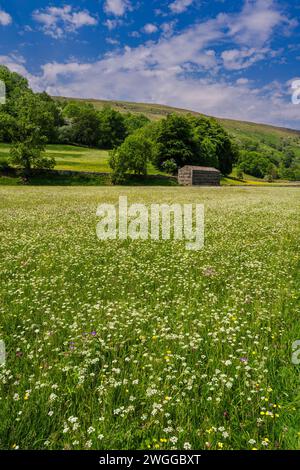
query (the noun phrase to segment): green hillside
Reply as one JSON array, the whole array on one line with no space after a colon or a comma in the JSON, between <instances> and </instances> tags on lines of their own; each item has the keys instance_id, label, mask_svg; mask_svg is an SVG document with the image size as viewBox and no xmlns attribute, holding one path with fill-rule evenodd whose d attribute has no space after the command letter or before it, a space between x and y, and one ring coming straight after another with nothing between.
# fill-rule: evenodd
<instances>
[{"instance_id":1,"label":"green hillside","mask_svg":"<svg viewBox=\"0 0 300 470\"><path fill-rule=\"evenodd\" d=\"M237 121L229 119L226 119L216 118L225 128L229 133L241 136L256 138L260 140L264 138L267 142L276 144L282 139L290 139L298 143L299 156L300 154L300 130L296 130L272 126L265 124L260 124L242 121ZM92 104L96 109L100 110L105 106L109 106L120 112L143 113L152 120L158 120L166 116L171 113L187 114L188 113L198 116L204 114L180 108L157 104L139 103L120 101L113 101L90 99L82 99L58 97L53 97L59 101L81 101Z\"/></svg>"}]
</instances>

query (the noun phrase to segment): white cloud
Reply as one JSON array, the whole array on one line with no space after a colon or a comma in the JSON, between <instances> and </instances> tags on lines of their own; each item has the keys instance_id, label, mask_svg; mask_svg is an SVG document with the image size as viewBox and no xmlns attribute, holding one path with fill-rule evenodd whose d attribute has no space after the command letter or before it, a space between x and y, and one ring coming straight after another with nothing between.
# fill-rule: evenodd
<instances>
[{"instance_id":1,"label":"white cloud","mask_svg":"<svg viewBox=\"0 0 300 470\"><path fill-rule=\"evenodd\" d=\"M177 20L174 20L176 21L162 23L160 26L164 36L169 37L173 35L174 29L177 23Z\"/></svg>"},{"instance_id":2,"label":"white cloud","mask_svg":"<svg viewBox=\"0 0 300 470\"><path fill-rule=\"evenodd\" d=\"M3 26L7 26L11 24L12 23L12 19L11 15L6 12L5 11L0 9L0 25Z\"/></svg>"},{"instance_id":3,"label":"white cloud","mask_svg":"<svg viewBox=\"0 0 300 470\"><path fill-rule=\"evenodd\" d=\"M259 49L251 48L249 49L245 48L240 49L234 49L223 51L221 55L223 62L224 67L228 70L240 70L245 69L251 66L256 62L262 60L266 58L267 54L273 52L266 48Z\"/></svg>"},{"instance_id":4,"label":"white cloud","mask_svg":"<svg viewBox=\"0 0 300 470\"><path fill-rule=\"evenodd\" d=\"M143 28L143 32L145 32L147 34L152 34L158 31L158 27L155 25L151 23L146 24Z\"/></svg>"},{"instance_id":5,"label":"white cloud","mask_svg":"<svg viewBox=\"0 0 300 470\"><path fill-rule=\"evenodd\" d=\"M104 23L105 26L111 31L119 26L121 26L123 23L124 22L120 19L107 19Z\"/></svg>"},{"instance_id":6,"label":"white cloud","mask_svg":"<svg viewBox=\"0 0 300 470\"><path fill-rule=\"evenodd\" d=\"M273 83L261 89L255 88L254 83L245 79L231 81L226 75L222 75L222 66L227 70L241 70L266 57L272 59L274 51L270 48L271 31L265 36L260 36L260 43L264 37L265 43L257 45L244 45L240 40L240 35L236 33L241 15L227 15L218 16L205 22L194 25L179 33L140 45L134 48L127 47L109 53L94 63L81 63L75 60L65 63L48 63L43 66L40 75L29 78L35 89L46 89L51 94L78 97L128 100L155 103L161 103L198 111L210 115L296 127L300 125L299 106L292 105L287 84ZM213 48L224 41L229 44L228 49L219 55ZM277 26L286 21L278 17ZM248 1L247 5L254 8L254 3ZM247 35L252 36L249 24ZM268 6L272 4L267 0Z\"/></svg>"},{"instance_id":7,"label":"white cloud","mask_svg":"<svg viewBox=\"0 0 300 470\"><path fill-rule=\"evenodd\" d=\"M33 88L38 90L42 89L41 86L41 80L39 76L36 76L29 73L26 67L26 61L24 57L20 55L16 54L12 54L8 55L0 55L0 64L8 67L12 71L22 75L28 80Z\"/></svg>"},{"instance_id":8,"label":"white cloud","mask_svg":"<svg viewBox=\"0 0 300 470\"><path fill-rule=\"evenodd\" d=\"M249 79L245 78L240 78L236 80L236 84L239 85L244 86L242 85L247 85L249 83Z\"/></svg>"},{"instance_id":9,"label":"white cloud","mask_svg":"<svg viewBox=\"0 0 300 470\"><path fill-rule=\"evenodd\" d=\"M274 124L283 126L296 127L300 126L299 108L288 101L284 92L276 84L272 84L260 90L251 86L246 80L241 80L237 83L232 84L224 79L214 78L198 78L192 77L182 78L180 74L182 70L180 66L171 66L157 69L145 66L145 50L136 55L128 49L122 53L112 54L104 59L93 64L69 63L65 64L51 63L44 66L40 84L43 88L47 84L47 90L50 94L76 97L129 100L139 102L160 103L168 105L198 111L213 116Z\"/></svg>"},{"instance_id":10,"label":"white cloud","mask_svg":"<svg viewBox=\"0 0 300 470\"><path fill-rule=\"evenodd\" d=\"M195 0L176 0L169 5L170 10L174 13L181 13L185 11L193 2Z\"/></svg>"},{"instance_id":11,"label":"white cloud","mask_svg":"<svg viewBox=\"0 0 300 470\"><path fill-rule=\"evenodd\" d=\"M234 15L222 15L229 29L230 34L238 43L250 46L263 44L269 40L277 26L290 23L286 16L283 15L273 0L246 0L241 13Z\"/></svg>"},{"instance_id":12,"label":"white cloud","mask_svg":"<svg viewBox=\"0 0 300 470\"><path fill-rule=\"evenodd\" d=\"M106 0L104 6L104 10L107 14L111 14L117 16L124 16L124 15L128 9L129 10L132 8L129 0Z\"/></svg>"},{"instance_id":13,"label":"white cloud","mask_svg":"<svg viewBox=\"0 0 300 470\"><path fill-rule=\"evenodd\" d=\"M117 40L112 38L106 38L106 43L111 45L114 46L118 45L121 43Z\"/></svg>"},{"instance_id":14,"label":"white cloud","mask_svg":"<svg viewBox=\"0 0 300 470\"><path fill-rule=\"evenodd\" d=\"M35 10L32 15L34 20L41 24L43 30L46 34L56 38L60 38L67 32L74 32L84 26L95 26L99 21L90 14L87 10L75 11L70 5L66 5L63 7L48 7L42 10Z\"/></svg>"}]
</instances>

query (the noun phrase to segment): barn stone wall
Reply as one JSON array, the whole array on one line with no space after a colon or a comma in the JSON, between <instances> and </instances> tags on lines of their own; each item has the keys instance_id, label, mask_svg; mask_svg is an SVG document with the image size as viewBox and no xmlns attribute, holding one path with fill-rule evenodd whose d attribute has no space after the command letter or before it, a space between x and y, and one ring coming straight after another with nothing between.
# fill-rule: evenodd
<instances>
[{"instance_id":1,"label":"barn stone wall","mask_svg":"<svg viewBox=\"0 0 300 470\"><path fill-rule=\"evenodd\" d=\"M195 185L220 185L220 173L211 171L211 172L208 171L194 170L192 172L192 184Z\"/></svg>"},{"instance_id":2,"label":"barn stone wall","mask_svg":"<svg viewBox=\"0 0 300 470\"><path fill-rule=\"evenodd\" d=\"M178 170L178 181L180 184L187 185L191 185L192 183L192 169L189 167L186 166Z\"/></svg>"},{"instance_id":3,"label":"barn stone wall","mask_svg":"<svg viewBox=\"0 0 300 470\"><path fill-rule=\"evenodd\" d=\"M211 170L201 169L202 168L197 169L190 166L185 166L179 170L178 175L178 182L183 185L211 185L216 186L220 185L220 172Z\"/></svg>"}]
</instances>

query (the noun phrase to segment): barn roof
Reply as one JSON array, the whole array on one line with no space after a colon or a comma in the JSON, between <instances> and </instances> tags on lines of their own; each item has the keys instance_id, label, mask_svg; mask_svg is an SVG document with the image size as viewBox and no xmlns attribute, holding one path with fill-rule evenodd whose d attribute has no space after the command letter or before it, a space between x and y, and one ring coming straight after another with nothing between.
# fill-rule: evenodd
<instances>
[{"instance_id":1,"label":"barn roof","mask_svg":"<svg viewBox=\"0 0 300 470\"><path fill-rule=\"evenodd\" d=\"M196 166L190 165L186 165L183 167L179 169L181 170L185 168L189 168L193 170L205 171L210 172L215 172L219 173L221 172L217 169L213 167Z\"/></svg>"}]
</instances>

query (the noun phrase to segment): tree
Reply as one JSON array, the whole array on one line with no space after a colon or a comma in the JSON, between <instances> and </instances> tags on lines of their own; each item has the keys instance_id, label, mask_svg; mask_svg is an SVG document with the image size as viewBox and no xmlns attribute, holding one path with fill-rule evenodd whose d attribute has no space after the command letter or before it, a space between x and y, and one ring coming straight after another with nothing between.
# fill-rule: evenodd
<instances>
[{"instance_id":1,"label":"tree","mask_svg":"<svg viewBox=\"0 0 300 470\"><path fill-rule=\"evenodd\" d=\"M111 152L109 164L113 170L113 181L116 183L121 183L125 178L126 173L133 173L137 175L147 175L147 163L151 160L152 146L151 141L143 136L141 132L137 131L137 132L127 137L121 146Z\"/></svg>"},{"instance_id":2,"label":"tree","mask_svg":"<svg viewBox=\"0 0 300 470\"><path fill-rule=\"evenodd\" d=\"M57 139L58 143L63 144L71 144L76 142L73 126L71 125L63 125L65 126L61 126L58 130L58 134Z\"/></svg>"},{"instance_id":3,"label":"tree","mask_svg":"<svg viewBox=\"0 0 300 470\"><path fill-rule=\"evenodd\" d=\"M63 116L71 120L79 117L82 110L83 109L94 109L91 105L84 103L75 101L71 101L64 104L63 109Z\"/></svg>"},{"instance_id":4,"label":"tree","mask_svg":"<svg viewBox=\"0 0 300 470\"><path fill-rule=\"evenodd\" d=\"M15 123L13 137L13 144L10 153L10 160L13 165L21 169L25 180L28 180L32 168L47 169L54 167L55 161L53 157L46 157L43 152L48 139L44 133L43 123L51 117L44 109L40 109L40 102L39 97L29 92L21 96L15 104Z\"/></svg>"},{"instance_id":5,"label":"tree","mask_svg":"<svg viewBox=\"0 0 300 470\"><path fill-rule=\"evenodd\" d=\"M0 79L5 83L6 89L6 103L3 107L6 112L9 112L10 106L16 98L24 92L29 91L29 87L27 79L15 72L11 72L6 66L0 65Z\"/></svg>"},{"instance_id":6,"label":"tree","mask_svg":"<svg viewBox=\"0 0 300 470\"><path fill-rule=\"evenodd\" d=\"M27 122L18 122L18 135L16 136L10 151L10 160L13 165L22 170L24 181L28 181L32 168L45 168L49 169L54 167L55 161L53 157L47 157L42 153L45 149L46 137L41 135L39 129Z\"/></svg>"},{"instance_id":7,"label":"tree","mask_svg":"<svg viewBox=\"0 0 300 470\"><path fill-rule=\"evenodd\" d=\"M270 163L269 159L261 155L260 153L256 152L241 151L240 156L239 162L239 166L245 173L259 178L263 178L271 170Z\"/></svg>"},{"instance_id":8,"label":"tree","mask_svg":"<svg viewBox=\"0 0 300 470\"><path fill-rule=\"evenodd\" d=\"M137 130L142 128L148 124L150 123L150 121L148 117L143 114L139 114L128 113L124 114L124 120L127 132L128 135L133 133Z\"/></svg>"},{"instance_id":9,"label":"tree","mask_svg":"<svg viewBox=\"0 0 300 470\"><path fill-rule=\"evenodd\" d=\"M58 138L58 131L59 127L64 125L64 121L60 107L58 105L53 98L45 92L35 94L40 99L40 107L51 116L50 121L49 120L46 127L44 124L43 130L49 142L56 143Z\"/></svg>"},{"instance_id":10,"label":"tree","mask_svg":"<svg viewBox=\"0 0 300 470\"><path fill-rule=\"evenodd\" d=\"M237 147L231 139L223 127L213 118L199 117L190 116L189 117L193 130L194 137L197 144L197 157L198 164L208 164L217 168L224 174L228 174L231 173L233 167L233 163L237 160L239 151Z\"/></svg>"},{"instance_id":11,"label":"tree","mask_svg":"<svg viewBox=\"0 0 300 470\"><path fill-rule=\"evenodd\" d=\"M47 138L47 141L49 141L49 137L53 134L55 126L55 117L52 111L45 100L41 98L39 94L34 94L30 89L20 95L15 101L12 108L12 114L17 122L20 121L24 122L25 121L29 122L33 124L40 130L41 134Z\"/></svg>"},{"instance_id":12,"label":"tree","mask_svg":"<svg viewBox=\"0 0 300 470\"><path fill-rule=\"evenodd\" d=\"M96 147L100 137L100 120L97 112L92 105L83 103L71 102L64 107L63 114L69 121L68 130L65 125L59 132L59 141L67 140L67 143L74 143L90 147Z\"/></svg>"},{"instance_id":13,"label":"tree","mask_svg":"<svg viewBox=\"0 0 300 470\"><path fill-rule=\"evenodd\" d=\"M16 123L15 118L9 114L5 112L0 112L0 141L3 142L11 142L12 136L13 135Z\"/></svg>"},{"instance_id":14,"label":"tree","mask_svg":"<svg viewBox=\"0 0 300 470\"><path fill-rule=\"evenodd\" d=\"M174 114L172 114L167 116L167 118L160 121L156 130L155 143L153 153L153 160L154 166L160 170L163 170L163 165L166 160L174 160L177 166L180 167L195 161L195 152L196 148L191 125L186 117Z\"/></svg>"},{"instance_id":15,"label":"tree","mask_svg":"<svg viewBox=\"0 0 300 470\"><path fill-rule=\"evenodd\" d=\"M217 168L219 168L219 162L216 150L216 145L211 138L207 136L207 137L202 138L204 139L199 143L199 158L201 165L209 166Z\"/></svg>"},{"instance_id":16,"label":"tree","mask_svg":"<svg viewBox=\"0 0 300 470\"><path fill-rule=\"evenodd\" d=\"M99 139L100 134L99 127L99 119L97 113L94 109L90 109L82 108L79 115L73 119L73 126L72 124L73 131L73 135L76 143L87 146L92 147L97 146Z\"/></svg>"},{"instance_id":17,"label":"tree","mask_svg":"<svg viewBox=\"0 0 300 470\"><path fill-rule=\"evenodd\" d=\"M294 150L290 147L288 147L283 150L283 155L282 160L285 167L286 168L290 168L292 164L296 157Z\"/></svg>"},{"instance_id":18,"label":"tree","mask_svg":"<svg viewBox=\"0 0 300 470\"><path fill-rule=\"evenodd\" d=\"M127 135L127 131L124 118L122 114L116 111L109 107L104 107L98 114L100 123L99 124L100 134L98 142L98 147L105 149L112 149L121 145L124 141Z\"/></svg>"},{"instance_id":19,"label":"tree","mask_svg":"<svg viewBox=\"0 0 300 470\"><path fill-rule=\"evenodd\" d=\"M63 122L60 109L55 101L45 92L35 94L29 87L27 80L19 74L12 72L5 66L0 66L0 80L4 81L6 88L6 104L1 106L1 124L0 139L10 142L14 131L13 126L13 122L17 119L22 108L24 114L27 108L32 112L30 119L39 127L43 129L43 134L47 137L48 141L55 142L57 138L57 129ZM28 101L30 101L30 106L28 107Z\"/></svg>"}]
</instances>

